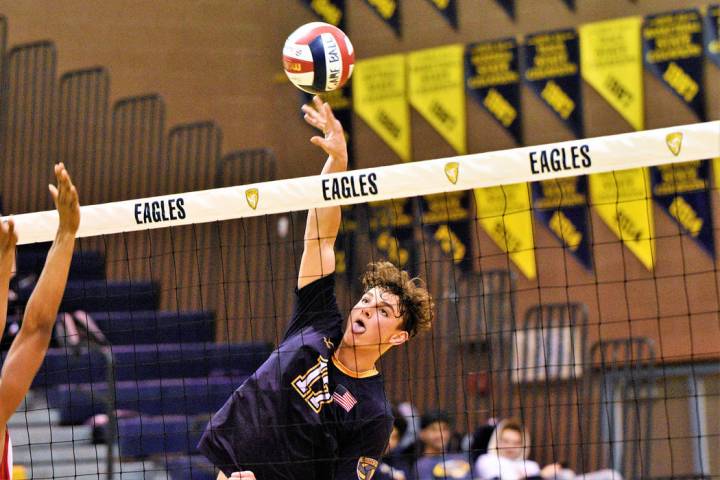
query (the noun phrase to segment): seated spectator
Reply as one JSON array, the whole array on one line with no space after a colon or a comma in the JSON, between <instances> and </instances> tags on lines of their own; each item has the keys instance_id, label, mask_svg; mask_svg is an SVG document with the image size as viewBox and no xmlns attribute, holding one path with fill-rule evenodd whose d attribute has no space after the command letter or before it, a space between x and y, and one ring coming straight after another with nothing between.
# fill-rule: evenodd
<instances>
[{"instance_id":1,"label":"seated spectator","mask_svg":"<svg viewBox=\"0 0 720 480\"><path fill-rule=\"evenodd\" d=\"M406 450L415 444L418 436L420 415L417 410L416 407L409 402L402 402L397 405L398 416L403 416L407 426L404 433L401 436L397 448L402 450Z\"/></svg>"},{"instance_id":2,"label":"seated spectator","mask_svg":"<svg viewBox=\"0 0 720 480\"><path fill-rule=\"evenodd\" d=\"M467 435L465 441L464 448L469 454L471 465L475 465L475 464L480 456L487 453L488 444L495 430L495 426L497 423L495 419L491 419L485 424L481 425L472 433Z\"/></svg>"},{"instance_id":3,"label":"seated spectator","mask_svg":"<svg viewBox=\"0 0 720 480\"><path fill-rule=\"evenodd\" d=\"M450 447L454 440L449 417L446 412L437 411L428 413L422 416L420 424L420 439L421 451L415 466L415 472L417 480L441 480L445 479L470 480L472 471L471 466L466 455L458 453L450 453L455 450Z\"/></svg>"},{"instance_id":4,"label":"seated spectator","mask_svg":"<svg viewBox=\"0 0 720 480\"><path fill-rule=\"evenodd\" d=\"M622 480L622 476L618 472L611 470L604 470L576 476L575 472L556 463L548 465L541 469L538 463L527 459L530 448L529 436L519 421L511 419L507 419L500 422L495 428L489 440L487 447L487 452L479 456L475 464L475 470L476 478L487 480L555 479L560 480Z\"/></svg>"}]
</instances>

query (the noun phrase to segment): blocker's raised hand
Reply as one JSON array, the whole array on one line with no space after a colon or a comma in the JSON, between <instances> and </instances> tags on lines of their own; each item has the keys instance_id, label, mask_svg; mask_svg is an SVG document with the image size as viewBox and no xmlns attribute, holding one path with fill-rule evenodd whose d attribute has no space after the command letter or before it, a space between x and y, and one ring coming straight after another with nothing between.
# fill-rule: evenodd
<instances>
[{"instance_id":1,"label":"blocker's raised hand","mask_svg":"<svg viewBox=\"0 0 720 480\"><path fill-rule=\"evenodd\" d=\"M14 223L11 217L8 221L0 223L0 265L4 268L11 269L15 253L15 248L17 241L17 235L14 229Z\"/></svg>"},{"instance_id":2,"label":"blocker's raised hand","mask_svg":"<svg viewBox=\"0 0 720 480\"><path fill-rule=\"evenodd\" d=\"M49 189L59 215L59 224L58 231L72 234L76 233L79 226L80 218L80 210L77 190L73 184L70 175L62 162L55 165L54 170L58 186L49 185Z\"/></svg>"}]
</instances>

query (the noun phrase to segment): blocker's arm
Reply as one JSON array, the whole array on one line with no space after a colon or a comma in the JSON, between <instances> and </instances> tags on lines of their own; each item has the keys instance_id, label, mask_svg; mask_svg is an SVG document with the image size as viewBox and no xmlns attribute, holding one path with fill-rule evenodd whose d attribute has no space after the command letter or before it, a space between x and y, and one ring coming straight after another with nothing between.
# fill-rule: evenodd
<instances>
[{"instance_id":1,"label":"blocker's arm","mask_svg":"<svg viewBox=\"0 0 720 480\"><path fill-rule=\"evenodd\" d=\"M80 214L77 192L65 167L60 163L54 167L59 189L51 185L50 189L59 215L59 224L56 236L48 254L45 265L34 290L27 304L21 328L11 347L3 366L0 381L0 424L4 424L20 403L27 392L48 348L58 309L65 289L74 247L75 237L79 224Z\"/></svg>"}]
</instances>

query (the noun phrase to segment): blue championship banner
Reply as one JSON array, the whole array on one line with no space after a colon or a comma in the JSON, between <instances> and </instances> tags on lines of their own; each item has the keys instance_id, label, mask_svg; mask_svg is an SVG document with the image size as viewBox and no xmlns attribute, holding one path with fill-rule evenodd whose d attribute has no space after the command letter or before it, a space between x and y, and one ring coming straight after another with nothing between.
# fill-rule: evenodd
<instances>
[{"instance_id":1,"label":"blue championship banner","mask_svg":"<svg viewBox=\"0 0 720 480\"><path fill-rule=\"evenodd\" d=\"M701 120L706 121L703 81L704 75L702 19L699 10L689 9L647 16L643 22L642 33L645 66L656 76L679 98L690 107Z\"/></svg>"},{"instance_id":2,"label":"blue championship banner","mask_svg":"<svg viewBox=\"0 0 720 480\"><path fill-rule=\"evenodd\" d=\"M401 35L400 16L400 0L365 0L365 2L386 24L392 28L398 37Z\"/></svg>"},{"instance_id":3,"label":"blue championship banner","mask_svg":"<svg viewBox=\"0 0 720 480\"><path fill-rule=\"evenodd\" d=\"M345 0L301 0L304 5L305 5L324 22L331 24L343 30L345 29Z\"/></svg>"},{"instance_id":4,"label":"blue championship banner","mask_svg":"<svg viewBox=\"0 0 720 480\"><path fill-rule=\"evenodd\" d=\"M496 0L496 2L500 4L500 5L513 20L515 19L515 0Z\"/></svg>"},{"instance_id":5,"label":"blue championship banner","mask_svg":"<svg viewBox=\"0 0 720 480\"><path fill-rule=\"evenodd\" d=\"M466 86L472 97L498 121L512 136L518 144L522 144L522 135L520 101L520 76L518 62L518 47L515 38L504 39L468 44L465 53L465 66Z\"/></svg>"},{"instance_id":6,"label":"blue championship banner","mask_svg":"<svg viewBox=\"0 0 720 480\"><path fill-rule=\"evenodd\" d=\"M593 264L588 214L589 210L587 198L588 190L588 183L587 176L577 176L532 183L533 208L536 216L588 270L592 270Z\"/></svg>"},{"instance_id":7,"label":"blue championship banner","mask_svg":"<svg viewBox=\"0 0 720 480\"><path fill-rule=\"evenodd\" d=\"M651 168L651 174L653 197L681 228L686 233L714 258L715 254L714 250L713 225L711 208L710 177L710 162L703 160L694 161L672 164L668 164Z\"/></svg>"},{"instance_id":8,"label":"blue championship banner","mask_svg":"<svg viewBox=\"0 0 720 480\"><path fill-rule=\"evenodd\" d=\"M365 208L369 209L365 217L368 221L368 228L374 249L379 252L381 257L402 268L413 268L415 264L415 252L413 227L414 219L414 204L412 198L402 198L379 202L371 202Z\"/></svg>"},{"instance_id":9,"label":"blue championship banner","mask_svg":"<svg viewBox=\"0 0 720 480\"><path fill-rule=\"evenodd\" d=\"M706 53L709 58L720 68L720 5L712 5L708 7L704 25Z\"/></svg>"},{"instance_id":10,"label":"blue championship banner","mask_svg":"<svg viewBox=\"0 0 720 480\"><path fill-rule=\"evenodd\" d=\"M523 77L533 90L573 132L579 138L584 136L579 58L579 45L577 32L572 29L568 29L535 34L527 36L524 47L525 55L525 61L523 67Z\"/></svg>"},{"instance_id":11,"label":"blue championship banner","mask_svg":"<svg viewBox=\"0 0 720 480\"><path fill-rule=\"evenodd\" d=\"M453 29L457 30L458 26L457 9L457 0L428 0L438 12L440 12L443 16L446 19Z\"/></svg>"},{"instance_id":12,"label":"blue championship banner","mask_svg":"<svg viewBox=\"0 0 720 480\"><path fill-rule=\"evenodd\" d=\"M422 212L422 224L429 236L438 242L443 253L450 257L454 264L469 270L472 266L470 250L471 242L469 223L471 219L470 210L470 191L459 191L426 196L421 198Z\"/></svg>"}]
</instances>

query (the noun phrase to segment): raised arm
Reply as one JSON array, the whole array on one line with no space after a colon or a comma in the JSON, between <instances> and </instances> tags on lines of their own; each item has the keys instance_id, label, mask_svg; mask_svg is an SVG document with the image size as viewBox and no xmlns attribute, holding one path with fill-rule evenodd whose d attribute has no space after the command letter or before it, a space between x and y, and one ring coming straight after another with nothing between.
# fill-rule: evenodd
<instances>
[{"instance_id":1,"label":"raised arm","mask_svg":"<svg viewBox=\"0 0 720 480\"><path fill-rule=\"evenodd\" d=\"M14 224L11 218L0 225L0 340L5 329L8 306L9 285L12 275L12 269L14 264L15 250L17 240L17 236L14 230Z\"/></svg>"},{"instance_id":2,"label":"raised arm","mask_svg":"<svg viewBox=\"0 0 720 480\"><path fill-rule=\"evenodd\" d=\"M58 184L57 188L50 184L49 188L59 215L59 224L55 239L50 249L42 272L26 307L21 328L11 347L2 369L0 380L0 426L4 425L23 399L46 353L59 306L65 289L74 247L75 235L79 226L80 212L77 192L65 167L62 163L55 165L55 174Z\"/></svg>"},{"instance_id":3,"label":"raised arm","mask_svg":"<svg viewBox=\"0 0 720 480\"><path fill-rule=\"evenodd\" d=\"M335 261L334 244L339 230L341 219L341 210L339 206L313 209L308 211L304 239L304 248L298 276L298 289L320 278L335 272ZM321 148L329 155L321 173L323 174L346 171L348 160L347 146L342 125L334 116L331 107L316 96L312 105L303 105L304 117L307 123L324 132L324 137L318 136L313 136L310 141Z\"/></svg>"}]
</instances>

